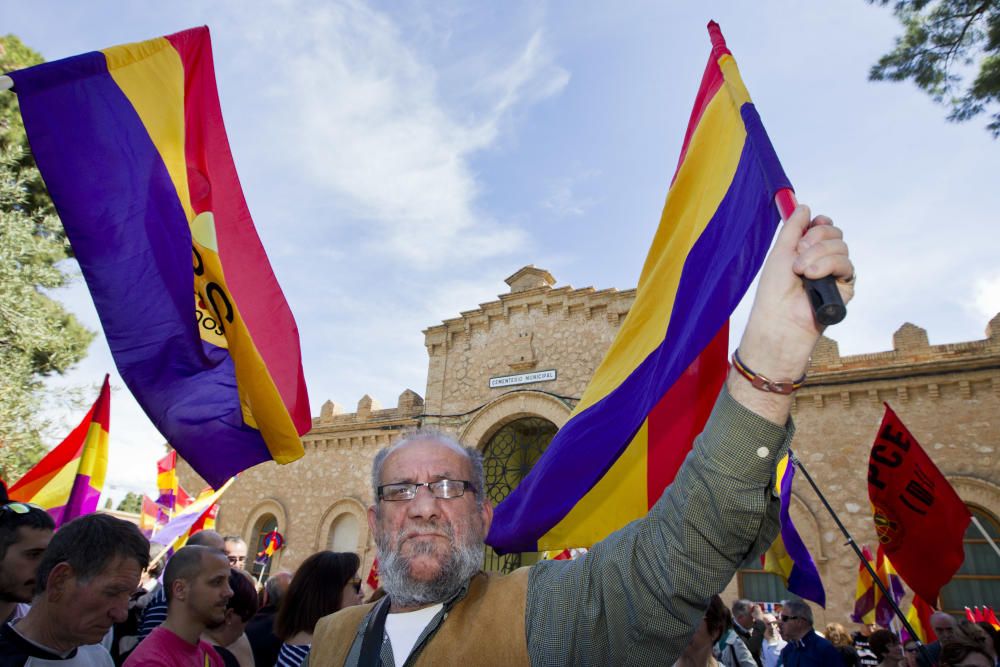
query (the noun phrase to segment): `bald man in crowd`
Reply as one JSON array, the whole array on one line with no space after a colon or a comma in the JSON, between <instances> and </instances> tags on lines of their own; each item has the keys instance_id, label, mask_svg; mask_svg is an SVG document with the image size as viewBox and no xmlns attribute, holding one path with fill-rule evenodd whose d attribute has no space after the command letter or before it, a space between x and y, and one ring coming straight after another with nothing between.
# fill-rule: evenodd
<instances>
[{"instance_id":1,"label":"bald man in crowd","mask_svg":"<svg viewBox=\"0 0 1000 667\"><path fill-rule=\"evenodd\" d=\"M192 665L208 667L224 667L223 659L210 644L201 638L206 629L217 628L225 622L228 601L234 594L228 582L231 570L228 559L222 550L203 546L185 546L176 552L166 566L163 585L168 603L168 617L141 642L124 663L125 667L188 667Z\"/></svg>"}]
</instances>

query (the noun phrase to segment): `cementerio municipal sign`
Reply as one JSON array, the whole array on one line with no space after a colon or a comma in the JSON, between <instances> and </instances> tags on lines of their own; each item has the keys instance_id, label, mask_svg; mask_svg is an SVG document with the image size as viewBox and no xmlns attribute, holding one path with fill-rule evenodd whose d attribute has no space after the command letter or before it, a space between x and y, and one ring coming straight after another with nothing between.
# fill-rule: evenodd
<instances>
[{"instance_id":1,"label":"cementerio municipal sign","mask_svg":"<svg viewBox=\"0 0 1000 667\"><path fill-rule=\"evenodd\" d=\"M557 376L557 371L554 369L522 374L490 378L489 383L489 388L495 388L556 380Z\"/></svg>"}]
</instances>

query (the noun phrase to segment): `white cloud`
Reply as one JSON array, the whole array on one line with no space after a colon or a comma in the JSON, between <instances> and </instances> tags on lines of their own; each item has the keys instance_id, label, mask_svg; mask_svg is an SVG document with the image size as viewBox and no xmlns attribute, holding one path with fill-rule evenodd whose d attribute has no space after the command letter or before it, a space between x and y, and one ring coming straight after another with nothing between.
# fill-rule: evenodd
<instances>
[{"instance_id":1,"label":"white cloud","mask_svg":"<svg viewBox=\"0 0 1000 667\"><path fill-rule=\"evenodd\" d=\"M469 162L474 154L495 144L504 122L516 109L559 93L570 79L566 72L553 64L541 33L536 31L509 61L478 72L464 83L482 104L473 115L451 111L437 84L438 74L426 55L408 46L403 32L388 16L358 2L345 2L292 14L276 9L274 22L268 19L266 6L253 14L253 25L246 28L251 42L281 56L263 70L265 104L281 106L282 121L271 138L276 142L275 156L297 169L351 215L375 226L367 249L421 268L447 261L470 263L524 246L528 239L525 231L493 219L476 205L481 186Z\"/></svg>"},{"instance_id":2,"label":"white cloud","mask_svg":"<svg viewBox=\"0 0 1000 667\"><path fill-rule=\"evenodd\" d=\"M593 192L594 188L586 184L597 175L597 171L589 171L577 176L567 176L560 179L551 186L550 193L542 202L542 206L554 215L561 217L581 216L597 203L598 199L580 192Z\"/></svg>"},{"instance_id":3,"label":"white cloud","mask_svg":"<svg viewBox=\"0 0 1000 667\"><path fill-rule=\"evenodd\" d=\"M991 275L984 276L975 282L972 306L976 313L984 317L987 321L991 319L1000 312L1000 272L996 272Z\"/></svg>"}]
</instances>

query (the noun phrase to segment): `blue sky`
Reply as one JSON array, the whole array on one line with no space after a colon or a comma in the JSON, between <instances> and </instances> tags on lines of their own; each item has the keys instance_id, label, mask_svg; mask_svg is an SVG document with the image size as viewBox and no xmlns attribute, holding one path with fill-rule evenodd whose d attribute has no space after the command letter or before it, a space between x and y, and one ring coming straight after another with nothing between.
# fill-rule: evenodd
<instances>
[{"instance_id":1,"label":"blue sky","mask_svg":"<svg viewBox=\"0 0 1000 667\"><path fill-rule=\"evenodd\" d=\"M427 358L421 330L506 292L503 279L529 262L550 270L560 285L633 288L657 223L709 47L705 23L718 20L799 198L843 227L858 269L859 291L846 321L828 332L845 354L890 350L892 333L906 320L926 328L933 344L979 339L1000 306L1000 269L996 261L1000 149L976 120L959 126L945 122L946 112L909 84L869 83L866 72L900 32L889 11L858 0L834 2L552 2L268 2L72 3L39 0L3 3L0 25L51 60L207 23L212 30L217 79L230 142L256 226L299 325L313 412L329 398L351 411L366 392L389 408L406 387L424 395ZM130 489L152 492L162 441L118 378L102 335L78 367L55 384L96 386L107 371L114 385L108 489L116 499ZM88 294L81 282L57 295L92 328L100 328ZM69 411L54 414L68 427L82 416ZM739 332L747 304L733 318Z\"/></svg>"}]
</instances>

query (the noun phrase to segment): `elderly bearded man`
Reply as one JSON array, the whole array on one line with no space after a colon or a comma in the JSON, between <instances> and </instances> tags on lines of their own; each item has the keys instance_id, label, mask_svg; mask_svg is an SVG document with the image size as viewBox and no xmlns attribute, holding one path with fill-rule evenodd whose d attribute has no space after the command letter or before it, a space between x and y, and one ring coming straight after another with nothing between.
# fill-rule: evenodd
<instances>
[{"instance_id":1,"label":"elderly bearded man","mask_svg":"<svg viewBox=\"0 0 1000 667\"><path fill-rule=\"evenodd\" d=\"M576 561L546 561L501 577L481 573L484 541L492 519L492 506L483 498L481 458L441 435L416 434L377 454L372 468L376 502L368 510L369 526L377 541L381 584L387 596L374 603L342 610L321 620L314 633L310 665L493 665L672 664L682 652L711 597L723 589L741 563L764 552L777 533L778 499L773 492L776 461L786 452L793 433L789 418L792 396L759 390L741 374L732 369L707 425L672 484L646 517L616 531ZM801 206L783 226L762 271L754 304L738 350L745 367L778 382L801 378L820 334L799 277L834 276L845 302L853 295L853 268L840 231L822 215L810 223L808 209Z\"/></svg>"}]
</instances>

